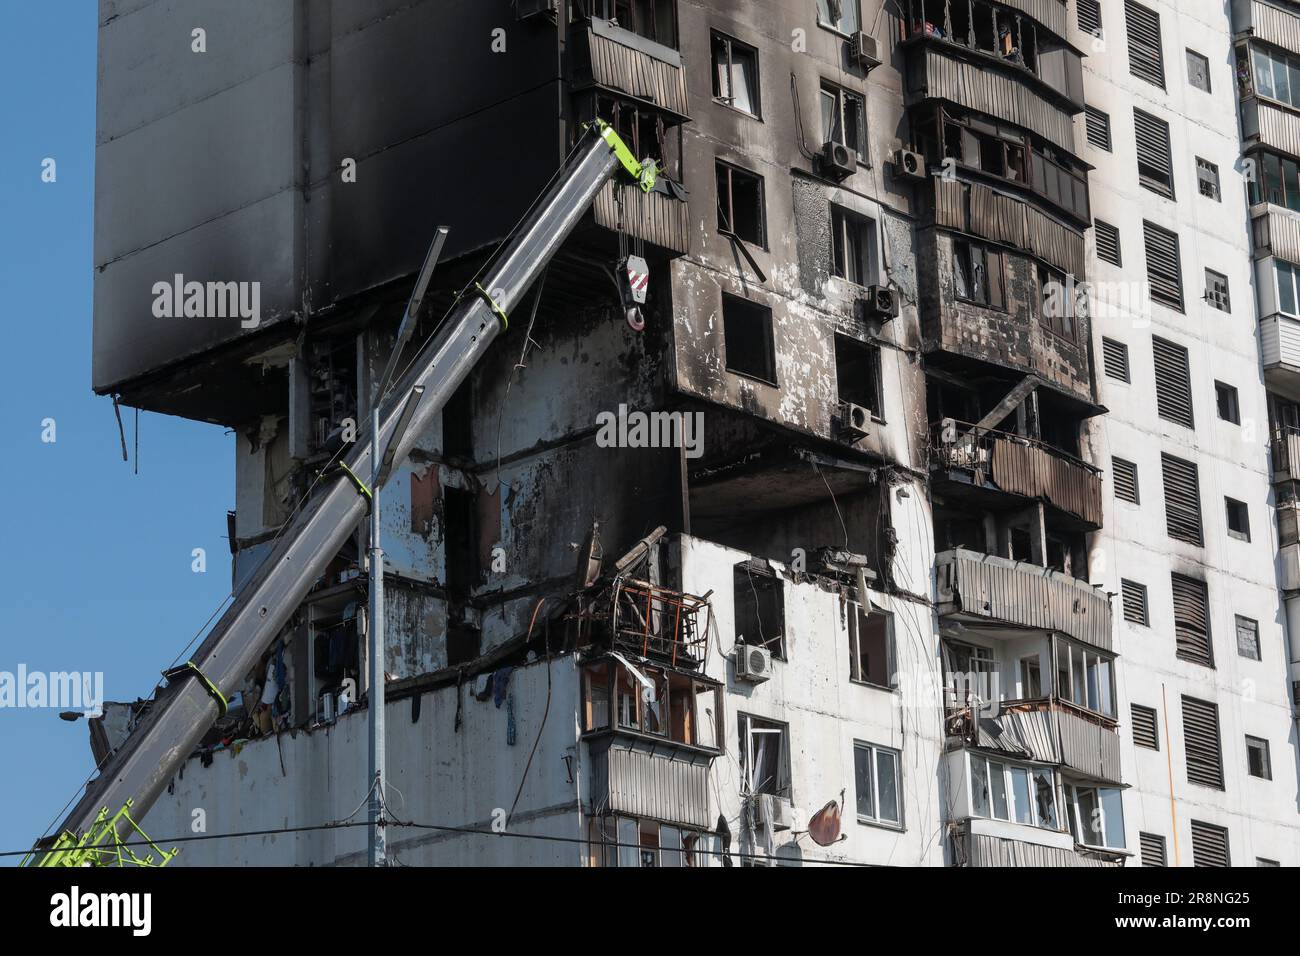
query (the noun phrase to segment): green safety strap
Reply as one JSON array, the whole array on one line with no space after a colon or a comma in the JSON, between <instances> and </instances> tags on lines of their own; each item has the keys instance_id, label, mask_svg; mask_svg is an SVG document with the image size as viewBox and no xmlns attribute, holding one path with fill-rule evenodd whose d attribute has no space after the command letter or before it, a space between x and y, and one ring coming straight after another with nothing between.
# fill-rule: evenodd
<instances>
[{"instance_id":1,"label":"green safety strap","mask_svg":"<svg viewBox=\"0 0 1300 956\"><path fill-rule=\"evenodd\" d=\"M360 494L367 500L368 505L373 503L373 496L372 492L365 484L344 462L340 461L337 466L340 469L345 473L355 486Z\"/></svg>"},{"instance_id":2,"label":"green safety strap","mask_svg":"<svg viewBox=\"0 0 1300 956\"><path fill-rule=\"evenodd\" d=\"M480 284L476 283L475 286L476 293L486 302L494 314L497 315L501 322L503 331L508 330L508 317L506 313L496 301Z\"/></svg>"},{"instance_id":3,"label":"green safety strap","mask_svg":"<svg viewBox=\"0 0 1300 956\"><path fill-rule=\"evenodd\" d=\"M229 702L212 681L207 678L192 661L187 661L182 665L162 671L163 676L169 681L187 674L197 677L204 687L217 703L219 710L219 717L223 717L228 713Z\"/></svg>"},{"instance_id":4,"label":"green safety strap","mask_svg":"<svg viewBox=\"0 0 1300 956\"><path fill-rule=\"evenodd\" d=\"M592 123L604 140L611 148L624 167L638 182L643 192L648 193L654 188L657 172L654 162L641 163L635 156L623 140L607 122L598 118Z\"/></svg>"}]
</instances>

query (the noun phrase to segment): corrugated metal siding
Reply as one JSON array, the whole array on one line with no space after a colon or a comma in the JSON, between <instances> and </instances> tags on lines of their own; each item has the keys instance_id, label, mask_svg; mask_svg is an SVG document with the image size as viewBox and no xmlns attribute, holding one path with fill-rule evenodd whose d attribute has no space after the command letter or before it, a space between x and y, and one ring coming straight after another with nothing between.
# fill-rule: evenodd
<instances>
[{"instance_id":1,"label":"corrugated metal siding","mask_svg":"<svg viewBox=\"0 0 1300 956\"><path fill-rule=\"evenodd\" d=\"M1067 575L1029 564L961 549L955 549L936 555L941 590L948 588L961 611L996 621L1027 627L1058 631L1109 651L1112 642L1110 604L1104 593Z\"/></svg>"},{"instance_id":2,"label":"corrugated metal siding","mask_svg":"<svg viewBox=\"0 0 1300 956\"><path fill-rule=\"evenodd\" d=\"M1262 2L1254 2L1249 5L1250 23L1244 26L1240 25L1236 29L1251 29L1256 38L1279 46L1293 52L1300 51L1300 18L1290 12Z\"/></svg>"},{"instance_id":3,"label":"corrugated metal siding","mask_svg":"<svg viewBox=\"0 0 1300 956\"><path fill-rule=\"evenodd\" d=\"M593 81L597 84L608 89L622 92L683 116L689 116L686 80L683 69L631 48L589 29L586 33Z\"/></svg>"},{"instance_id":4,"label":"corrugated metal siding","mask_svg":"<svg viewBox=\"0 0 1300 956\"><path fill-rule=\"evenodd\" d=\"M596 223L604 228L617 229L619 220L615 189L624 189L624 230L630 236L641 239L670 251L685 254L690 252L689 204L658 193L645 194L637 187L612 181L605 185L597 195L593 207Z\"/></svg>"},{"instance_id":5,"label":"corrugated metal siding","mask_svg":"<svg viewBox=\"0 0 1300 956\"><path fill-rule=\"evenodd\" d=\"M1049 452L1041 447L998 436L992 440L992 475L995 484L1004 491L1033 498L1042 498L1061 509L1075 515L1092 524L1100 525L1102 518L1102 484L1100 475L1083 464Z\"/></svg>"},{"instance_id":6,"label":"corrugated metal siding","mask_svg":"<svg viewBox=\"0 0 1300 956\"><path fill-rule=\"evenodd\" d=\"M1066 710L1062 709L1055 712L1060 736L1062 761L1065 766L1099 780L1115 783L1120 783L1120 739L1118 733Z\"/></svg>"},{"instance_id":7,"label":"corrugated metal siding","mask_svg":"<svg viewBox=\"0 0 1300 956\"><path fill-rule=\"evenodd\" d=\"M708 758L693 756L678 760L665 753L655 753L615 740L605 751L592 754L592 809L620 812L703 828L710 826L708 796Z\"/></svg>"},{"instance_id":8,"label":"corrugated metal siding","mask_svg":"<svg viewBox=\"0 0 1300 956\"><path fill-rule=\"evenodd\" d=\"M1293 263L1300 263L1300 217L1270 207L1267 211L1255 217L1252 223L1256 231L1256 236L1263 249L1268 250L1275 256Z\"/></svg>"},{"instance_id":9,"label":"corrugated metal siding","mask_svg":"<svg viewBox=\"0 0 1300 956\"><path fill-rule=\"evenodd\" d=\"M1059 0L1001 0L1005 5L1027 14L1059 37L1065 38L1067 34L1067 6Z\"/></svg>"},{"instance_id":10,"label":"corrugated metal siding","mask_svg":"<svg viewBox=\"0 0 1300 956\"><path fill-rule=\"evenodd\" d=\"M1052 723L1050 710L1037 709L1033 710L1000 711L996 718L982 718L978 721L977 746L984 749L994 750L1047 763L1058 764L1062 759L1057 735Z\"/></svg>"},{"instance_id":11,"label":"corrugated metal siding","mask_svg":"<svg viewBox=\"0 0 1300 956\"><path fill-rule=\"evenodd\" d=\"M1022 83L996 72L957 59L935 49L925 49L919 57L920 72L912 75L919 79L921 96L944 99L977 111L1001 118L1033 131L1076 157L1080 152L1076 142L1073 118Z\"/></svg>"},{"instance_id":12,"label":"corrugated metal siding","mask_svg":"<svg viewBox=\"0 0 1300 956\"><path fill-rule=\"evenodd\" d=\"M1292 368L1300 368L1300 322L1284 316L1275 316L1261 322L1261 358L1265 367L1285 366Z\"/></svg>"},{"instance_id":13,"label":"corrugated metal siding","mask_svg":"<svg viewBox=\"0 0 1300 956\"><path fill-rule=\"evenodd\" d=\"M981 834L965 834L968 867L1111 867L1121 865L1117 862L1085 856L1074 851Z\"/></svg>"},{"instance_id":14,"label":"corrugated metal siding","mask_svg":"<svg viewBox=\"0 0 1300 956\"><path fill-rule=\"evenodd\" d=\"M1083 278L1086 274L1086 241L1083 234L1053 219L1038 209L1010 196L999 193L981 184L935 180L935 223L1008 245L1040 257L1068 274Z\"/></svg>"},{"instance_id":15,"label":"corrugated metal siding","mask_svg":"<svg viewBox=\"0 0 1300 956\"><path fill-rule=\"evenodd\" d=\"M1255 116L1258 127L1258 139L1264 145L1271 146L1292 155L1300 155L1300 117L1278 106L1263 100L1256 100Z\"/></svg>"}]
</instances>

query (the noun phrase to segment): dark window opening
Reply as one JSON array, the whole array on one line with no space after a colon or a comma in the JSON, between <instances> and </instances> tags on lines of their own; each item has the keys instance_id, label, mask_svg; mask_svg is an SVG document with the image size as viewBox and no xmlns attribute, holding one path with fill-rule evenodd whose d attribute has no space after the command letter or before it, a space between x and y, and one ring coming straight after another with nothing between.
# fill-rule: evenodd
<instances>
[{"instance_id":1,"label":"dark window opening","mask_svg":"<svg viewBox=\"0 0 1300 956\"><path fill-rule=\"evenodd\" d=\"M466 601L479 581L476 517L477 497L473 493L453 488L445 488L443 497L444 515L444 543L446 588L451 601Z\"/></svg>"},{"instance_id":2,"label":"dark window opening","mask_svg":"<svg viewBox=\"0 0 1300 956\"><path fill-rule=\"evenodd\" d=\"M837 334L835 338L835 350L837 389L839 400L868 408L876 420L883 420L880 355L879 347Z\"/></svg>"},{"instance_id":3,"label":"dark window opening","mask_svg":"<svg viewBox=\"0 0 1300 956\"><path fill-rule=\"evenodd\" d=\"M675 49L677 45L676 0L574 0L572 10L575 17L587 17L616 21L619 26L646 38Z\"/></svg>"},{"instance_id":4,"label":"dark window opening","mask_svg":"<svg viewBox=\"0 0 1300 956\"><path fill-rule=\"evenodd\" d=\"M725 294L722 299L725 360L728 371L748 376L769 384L776 384L776 377L771 308Z\"/></svg>"},{"instance_id":5,"label":"dark window opening","mask_svg":"<svg viewBox=\"0 0 1300 956\"><path fill-rule=\"evenodd\" d=\"M872 684L881 687L894 687L894 646L893 615L872 608L869 612L855 604L850 604L848 608L849 619L848 623L850 662L850 676L853 681Z\"/></svg>"},{"instance_id":6,"label":"dark window opening","mask_svg":"<svg viewBox=\"0 0 1300 956\"><path fill-rule=\"evenodd\" d=\"M742 562L733 567L733 597L735 620L735 640L737 644L764 647L777 659L785 660L783 635L784 629L783 581L771 568L760 562Z\"/></svg>"},{"instance_id":7,"label":"dark window opening","mask_svg":"<svg viewBox=\"0 0 1300 956\"><path fill-rule=\"evenodd\" d=\"M868 286L875 283L875 222L832 203L831 210L832 248L832 274L861 286Z\"/></svg>"},{"instance_id":8,"label":"dark window opening","mask_svg":"<svg viewBox=\"0 0 1300 956\"><path fill-rule=\"evenodd\" d=\"M472 435L473 395L472 376L459 386L445 405L442 414L443 444L443 455L448 458L472 459L473 454Z\"/></svg>"},{"instance_id":9,"label":"dark window opening","mask_svg":"<svg viewBox=\"0 0 1300 956\"><path fill-rule=\"evenodd\" d=\"M762 248L766 248L764 201L764 187L762 178L719 161L716 170L719 233L730 235Z\"/></svg>"},{"instance_id":10,"label":"dark window opening","mask_svg":"<svg viewBox=\"0 0 1300 956\"><path fill-rule=\"evenodd\" d=\"M998 310L1005 310L1003 256L1000 251L968 240L953 238L953 266L956 296L960 299Z\"/></svg>"},{"instance_id":11,"label":"dark window opening","mask_svg":"<svg viewBox=\"0 0 1300 956\"><path fill-rule=\"evenodd\" d=\"M1218 415L1220 419L1235 424L1240 424L1240 416L1238 392L1235 387L1216 381L1215 386Z\"/></svg>"},{"instance_id":12,"label":"dark window opening","mask_svg":"<svg viewBox=\"0 0 1300 956\"><path fill-rule=\"evenodd\" d=\"M1248 541L1250 540L1249 518L1247 505L1243 502L1229 497L1225 497L1225 507L1228 530L1230 535Z\"/></svg>"},{"instance_id":13,"label":"dark window opening","mask_svg":"<svg viewBox=\"0 0 1300 956\"><path fill-rule=\"evenodd\" d=\"M1054 334L1071 342L1077 342L1080 335L1080 319L1084 306L1083 287L1068 279L1065 274L1039 263L1037 267L1039 313L1040 325Z\"/></svg>"},{"instance_id":14,"label":"dark window opening","mask_svg":"<svg viewBox=\"0 0 1300 956\"><path fill-rule=\"evenodd\" d=\"M865 105L862 97L845 89L823 82L820 93L821 118L824 142L834 142L854 149L864 160L868 151Z\"/></svg>"},{"instance_id":15,"label":"dark window opening","mask_svg":"<svg viewBox=\"0 0 1300 956\"><path fill-rule=\"evenodd\" d=\"M448 626L447 633L447 666L454 666L470 662L476 659L481 654L481 633L478 628L462 624L453 624Z\"/></svg>"},{"instance_id":16,"label":"dark window opening","mask_svg":"<svg viewBox=\"0 0 1300 956\"><path fill-rule=\"evenodd\" d=\"M1252 776L1264 779L1272 779L1270 754L1268 741L1261 738L1246 736L1246 743L1248 762L1248 772Z\"/></svg>"},{"instance_id":17,"label":"dark window opening","mask_svg":"<svg viewBox=\"0 0 1300 956\"><path fill-rule=\"evenodd\" d=\"M739 753L743 789L746 794L768 794L789 799L791 795L789 764L789 734L787 725L738 713Z\"/></svg>"}]
</instances>

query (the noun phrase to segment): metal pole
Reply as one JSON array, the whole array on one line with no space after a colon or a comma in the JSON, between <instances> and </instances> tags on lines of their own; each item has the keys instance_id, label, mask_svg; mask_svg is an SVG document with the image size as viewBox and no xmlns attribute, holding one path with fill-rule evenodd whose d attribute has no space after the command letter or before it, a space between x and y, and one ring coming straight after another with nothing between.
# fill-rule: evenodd
<instances>
[{"instance_id":1,"label":"metal pole","mask_svg":"<svg viewBox=\"0 0 1300 956\"><path fill-rule=\"evenodd\" d=\"M371 867L386 866L386 823L383 801L385 754L384 712L385 708L383 554L380 544L380 497L379 480L382 456L378 444L380 433L380 396L375 394L371 409L371 511L370 515L368 639L370 668L369 691L369 777L370 783L368 844Z\"/></svg>"}]
</instances>

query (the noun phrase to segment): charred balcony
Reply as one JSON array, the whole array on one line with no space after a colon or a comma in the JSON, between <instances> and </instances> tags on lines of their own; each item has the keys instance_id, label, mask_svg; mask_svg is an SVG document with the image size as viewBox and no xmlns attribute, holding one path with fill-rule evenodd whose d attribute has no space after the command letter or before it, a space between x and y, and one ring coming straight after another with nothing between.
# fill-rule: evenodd
<instances>
[{"instance_id":1,"label":"charred balcony","mask_svg":"<svg viewBox=\"0 0 1300 956\"><path fill-rule=\"evenodd\" d=\"M993 629L999 631L1058 632L1103 650L1110 650L1112 614L1108 595L1085 581L1064 572L1037 563L955 547L936 555L938 610L944 624Z\"/></svg>"},{"instance_id":2,"label":"charred balcony","mask_svg":"<svg viewBox=\"0 0 1300 956\"><path fill-rule=\"evenodd\" d=\"M1082 527L1093 531L1102 524L1102 478L1099 469L1042 440L985 428L946 418L933 431L934 469L932 480L941 494L955 498L968 495L993 507L1007 497L1042 501L1066 515L1077 519Z\"/></svg>"}]
</instances>

